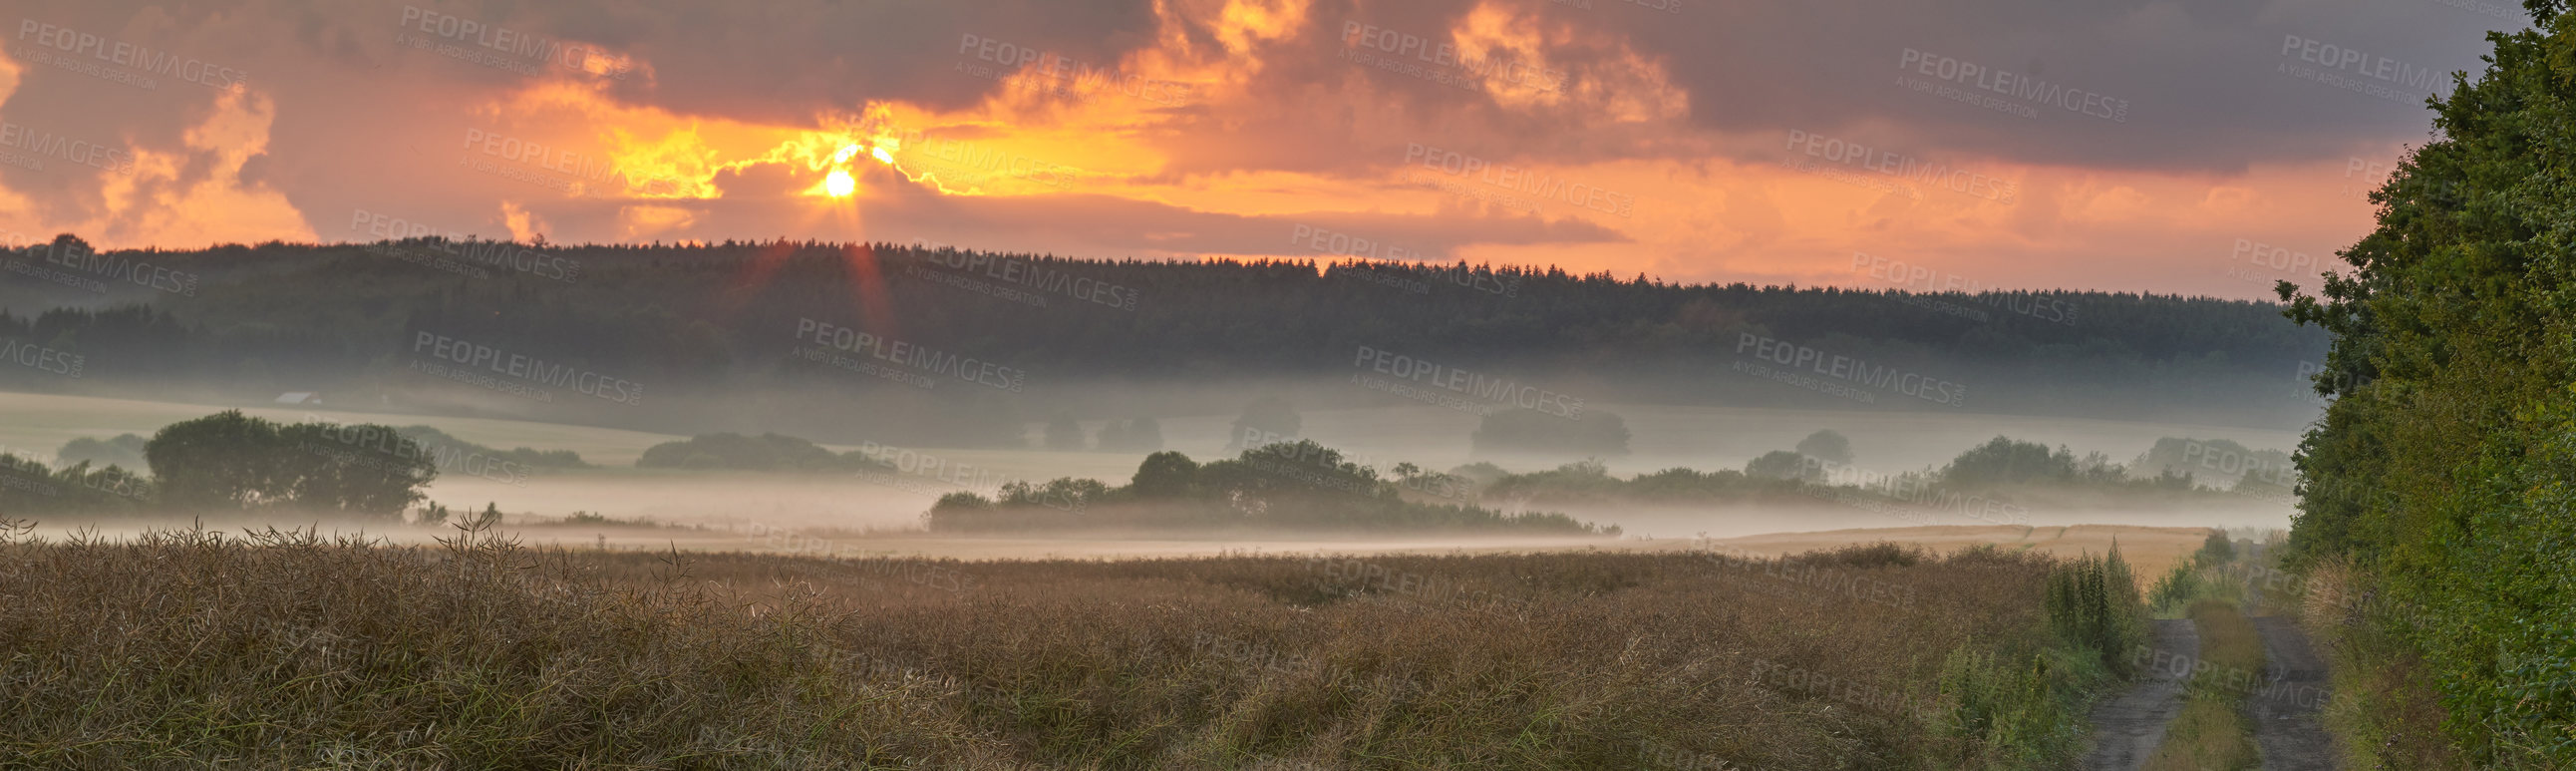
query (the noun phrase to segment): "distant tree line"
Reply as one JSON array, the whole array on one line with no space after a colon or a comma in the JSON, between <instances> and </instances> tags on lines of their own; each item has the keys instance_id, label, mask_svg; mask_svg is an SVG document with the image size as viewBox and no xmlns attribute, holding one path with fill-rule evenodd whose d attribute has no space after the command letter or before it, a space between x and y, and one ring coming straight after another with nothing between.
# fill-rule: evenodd
<instances>
[{"instance_id":1,"label":"distant tree line","mask_svg":"<svg viewBox=\"0 0 2576 771\"><path fill-rule=\"evenodd\" d=\"M1176 451L1147 455L1128 484L1114 487L1094 479L1062 478L1043 483L1015 482L1004 485L995 497L964 491L944 495L924 517L928 528L940 532L1116 530L1415 531L1460 530L1617 535L1618 527L1599 528L1556 513L1509 513L1483 508L1461 500L1438 501L1435 490L1412 486L1413 478L1386 478L1373 468L1348 461L1339 452L1308 440L1270 444L1241 451L1239 456L1201 464Z\"/></svg>"},{"instance_id":2,"label":"distant tree line","mask_svg":"<svg viewBox=\"0 0 2576 771\"><path fill-rule=\"evenodd\" d=\"M95 443L71 443L62 455L74 461L55 469L38 460L0 454L0 516L93 515L159 510L186 512L281 510L395 517L425 497L421 489L439 474L437 455L391 426L311 422L284 424L229 411L164 427L139 447L149 477L118 465L94 466L94 455L122 459L132 434Z\"/></svg>"},{"instance_id":3,"label":"distant tree line","mask_svg":"<svg viewBox=\"0 0 2576 771\"><path fill-rule=\"evenodd\" d=\"M436 381L408 368L425 358L419 339L452 340L651 387L653 394L738 394L746 386L874 392L873 421L906 420L1012 443L1020 427L1053 411L1027 410L988 379L908 365L913 388L813 353L818 345L798 331L827 324L854 329L931 359L997 363L1023 373L1031 389L1100 377L1205 379L1354 374L1353 351L1362 346L1385 348L1494 381L1554 378L1594 400L1799 400L1813 395L1730 370L1749 335L1808 346L1875 365L1973 369L1980 410L2040 409L2066 391L2112 389L2182 405L2249 402L2237 381L2282 382L2279 399L2298 397L2287 384L2301 362L2319 359L2325 337L2283 322L2277 305L2194 297L2099 292L1999 292L1953 299L2043 298L2083 309L2078 324L2002 312L1982 321L1918 308L1904 291L1676 283L1560 269L1407 264L1079 260L1042 255L927 250L888 244L550 245L544 248L582 266L576 282L493 268L483 276L462 275L387 256L388 251L436 247L425 240L370 245L231 245L202 251L111 252L202 277L192 295L129 287L110 297L129 304L97 308L51 306L30 277L0 271L0 336L84 358L79 379L30 367L0 367L0 389L63 389L184 379L242 391L344 391L373 398L417 398L408 392ZM665 410L617 410L613 404L570 403L622 425L681 420ZM1060 283L1078 277L1084 286L1112 286L1134 301L1111 306L1070 296ZM1427 294L1385 291L1377 276L1405 274L1442 288ZM957 289L970 281L1024 293L1029 303ZM853 416L798 408L821 431ZM970 271L962 263L1019 266L1006 274ZM820 352L885 365L848 349ZM1515 287L1508 295L1468 285L1482 283Z\"/></svg>"},{"instance_id":4,"label":"distant tree line","mask_svg":"<svg viewBox=\"0 0 2576 771\"><path fill-rule=\"evenodd\" d=\"M1941 467L1892 472L1869 472L1853 466L1849 441L1836 431L1819 431L1798 443L1799 450L1777 450L1752 459L1741 469L1697 470L1677 467L1619 479L1596 460L1569 463L1550 470L1515 474L1488 467L1464 466L1449 473L1473 488L1478 499L1530 501L1543 504L1635 502L1684 503L1799 503L1868 501L1942 505L1967 497L2006 503L2033 496L2062 498L2068 493L2096 493L2122 499L2236 495L2286 497L2290 480L2221 476L2222 485L2203 485L2189 470L2121 465L2098 452L2079 457L2070 450L2000 436L1966 450ZM2166 439L2157 443L2159 448L2198 440Z\"/></svg>"}]
</instances>

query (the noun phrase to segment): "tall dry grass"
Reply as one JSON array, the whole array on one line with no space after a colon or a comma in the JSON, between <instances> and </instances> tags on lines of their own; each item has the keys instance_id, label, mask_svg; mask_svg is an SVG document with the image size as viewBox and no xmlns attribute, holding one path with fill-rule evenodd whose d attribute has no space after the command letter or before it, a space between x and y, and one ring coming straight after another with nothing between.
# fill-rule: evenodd
<instances>
[{"instance_id":1,"label":"tall dry grass","mask_svg":"<svg viewBox=\"0 0 2576 771\"><path fill-rule=\"evenodd\" d=\"M217 765L556 768L1897 768L2021 767L2066 749L2022 746L1963 716L1961 686L1942 677L1960 653L2029 662L2052 644L2040 610L2049 559L1982 550L1941 558L1893 547L1859 548L1768 563L1689 553L1370 557L1258 556L1116 562L999 562L534 552L470 532L438 549L400 548L266 531L245 536L165 532L122 545L93 541L0 544L0 766Z\"/></svg>"},{"instance_id":2,"label":"tall dry grass","mask_svg":"<svg viewBox=\"0 0 2576 771\"><path fill-rule=\"evenodd\" d=\"M782 619L759 624L711 593L666 583L604 581L569 555L532 553L470 532L438 551L266 531L235 536L209 532L157 532L122 545L87 539L0 547L0 755L0 767L137 768L208 764L281 767L486 768L896 767L904 757L1003 763L1007 749L970 729L921 686L871 680L830 656L818 619Z\"/></svg>"}]
</instances>

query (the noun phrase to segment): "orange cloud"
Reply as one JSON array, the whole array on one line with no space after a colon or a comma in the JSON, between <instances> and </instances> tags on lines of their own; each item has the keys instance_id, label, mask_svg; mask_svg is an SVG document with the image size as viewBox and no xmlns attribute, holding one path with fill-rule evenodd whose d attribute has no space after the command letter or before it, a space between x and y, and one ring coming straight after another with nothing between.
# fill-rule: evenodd
<instances>
[{"instance_id":1,"label":"orange cloud","mask_svg":"<svg viewBox=\"0 0 2576 771\"><path fill-rule=\"evenodd\" d=\"M1656 3L1439 0L1321 4L1306 0L1134 0L1026 10L1037 22L946 6L860 9L792 1L729 26L572 2L563 6L451 9L538 34L566 25L634 38L526 72L387 47L393 20L325 8L311 40L238 54L252 85L194 109L201 92L108 94L142 104L109 139L133 158L132 173L0 171L0 203L25 230L75 230L108 246L315 238L306 222L339 222L351 206L459 228L504 226L513 237L594 240L940 237L967 247L1013 247L1098 256L1319 256L1289 241L1294 228L1331 228L1443 258L1530 263L1674 278L1872 285L1852 269L1856 253L1900 258L2003 286L2102 285L2259 295L2265 290L2223 265L2239 239L2329 252L2368 226L2348 159L2294 143L2222 145L2211 161L2160 163L2180 146L2137 141L2146 128L2080 118L2020 118L1890 87L1886 65L1911 42L1822 23L1876 13L1892 31L1916 35L1917 10ZM1907 148L1907 158L1974 172L1969 187L1780 149L1788 124ZM2110 75L2123 60L2106 51L2096 59L2052 59L2048 77L2138 99L2140 117L2195 118ZM0 59L0 109L28 117L62 105L22 100L28 81L93 87L77 73ZM1420 48L1380 58L1354 57L1353 24L1420 39ZM999 63L959 43L1003 36L1033 57ZM1840 89L1839 68L1867 60L1876 91ZM162 14L130 27L176 34L203 20ZM233 39L254 39L259 13L220 14ZM1997 68L2042 60L1943 47ZM756 64L739 73L707 56L722 47ZM283 16L283 0L242 0ZM287 65L329 61L312 75Z\"/></svg>"}]
</instances>

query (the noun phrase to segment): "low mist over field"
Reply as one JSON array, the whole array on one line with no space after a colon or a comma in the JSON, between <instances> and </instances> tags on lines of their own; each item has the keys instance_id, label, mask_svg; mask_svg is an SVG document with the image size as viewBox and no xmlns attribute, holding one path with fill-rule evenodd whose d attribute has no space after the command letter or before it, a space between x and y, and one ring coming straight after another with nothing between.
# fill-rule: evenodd
<instances>
[{"instance_id":1,"label":"low mist over field","mask_svg":"<svg viewBox=\"0 0 2576 771\"><path fill-rule=\"evenodd\" d=\"M864 442L824 446L882 459L885 467L850 473L679 467L636 468L647 449L687 437L572 425L430 415L398 416L338 409L327 403L297 407L247 404L249 414L284 422L425 424L473 445L573 452L584 467L550 468L471 448L429 452L439 475L421 488L427 500L463 508L491 504L534 523L587 515L737 533L746 528L900 531L920 529L923 515L940 496L956 491L987 493L1005 483L1075 477L1123 483L1150 452L1100 444L1098 434L1118 421L1074 421L1086 437L1082 447L1048 447L1048 424L1026 425L1024 447L957 447ZM2047 417L1940 414L1892 416L1852 411L1593 404L1582 409L1633 421L1628 453L1478 447L1476 414L1424 405L1302 411L1297 435L1338 450L1345 459L1391 474L1396 465L1529 473L1594 462L1605 475L1632 476L1676 468L1741 471L1753 459L1827 430L1849 439L1850 456L1815 469L1818 481L1869 484L1910 472L1941 469L1967 448L2001 436L2134 462L2161 441L2183 436L2214 443L2167 459L2205 486L2227 487L2249 473L2288 477L2279 460L2296 439L2287 431ZM2049 496L1902 494L1889 501L1845 500L1823 491L1792 503L1731 499L1550 499L1480 494L1464 480L1450 488L1419 490L1437 499L1559 511L1642 536L1748 535L1769 532L1938 525L2188 524L2227 527L2286 527L2292 506L2285 490L2180 504L2101 494ZM129 433L147 437L179 416L197 416L221 405L23 394L0 399L0 406L30 416L0 434L0 443L34 457L57 457L65 443ZM1232 415L1178 415L1155 419L1164 440L1157 448L1199 458L1222 457L1245 443ZM280 522L326 521L358 529L378 519L287 515ZM628 529L593 527L620 540L639 536ZM2267 448L2271 455L2238 454L2238 448Z\"/></svg>"}]
</instances>

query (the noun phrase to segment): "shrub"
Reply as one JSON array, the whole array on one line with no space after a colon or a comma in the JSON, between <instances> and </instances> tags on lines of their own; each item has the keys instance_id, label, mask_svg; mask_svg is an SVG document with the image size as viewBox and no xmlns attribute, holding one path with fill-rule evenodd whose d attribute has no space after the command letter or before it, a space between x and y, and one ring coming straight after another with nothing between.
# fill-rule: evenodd
<instances>
[{"instance_id":1,"label":"shrub","mask_svg":"<svg viewBox=\"0 0 2576 771\"><path fill-rule=\"evenodd\" d=\"M2045 606L2051 627L2061 641L2093 658L2121 678L2134 674L2135 663L2124 654L2147 642L2147 617L2133 574L2114 546L2104 557L2086 556L2057 565L2048 576Z\"/></svg>"}]
</instances>

